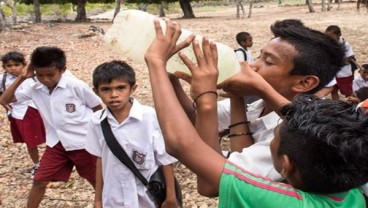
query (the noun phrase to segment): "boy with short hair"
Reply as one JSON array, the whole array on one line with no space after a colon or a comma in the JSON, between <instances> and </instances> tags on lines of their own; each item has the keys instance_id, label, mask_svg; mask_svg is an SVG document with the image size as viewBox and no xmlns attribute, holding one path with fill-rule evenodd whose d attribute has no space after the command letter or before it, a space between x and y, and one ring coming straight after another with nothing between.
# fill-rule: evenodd
<instances>
[{"instance_id":1,"label":"boy with short hair","mask_svg":"<svg viewBox=\"0 0 368 208\"><path fill-rule=\"evenodd\" d=\"M238 60L243 61L247 61L248 63L252 63L253 61L252 55L251 54L249 50L250 46L251 48L253 44L252 37L248 32L239 32L236 36L236 40L240 47L237 49L235 49L236 56Z\"/></svg>"},{"instance_id":2,"label":"boy with short hair","mask_svg":"<svg viewBox=\"0 0 368 208\"><path fill-rule=\"evenodd\" d=\"M2 106L12 102L19 102L29 100L33 100L37 107L44 121L46 130L46 149L41 160L39 167L34 177L33 184L28 198L27 207L32 208L38 207L44 195L47 184L51 181L68 181L74 165L80 176L86 179L95 188L95 176L96 158L88 153L84 148L86 142L87 126L89 120L93 112L102 108L100 99L91 89L87 84L71 76L63 75L66 68L66 57L64 51L56 47L43 46L35 49L31 55L31 62L28 67L3 94L0 99ZM36 75L39 83L31 87L18 92L16 90L21 83L26 79Z\"/></svg>"},{"instance_id":3,"label":"boy with short hair","mask_svg":"<svg viewBox=\"0 0 368 208\"><path fill-rule=\"evenodd\" d=\"M95 113L89 123L88 136L89 141L86 145L86 150L97 157L96 187L95 200L95 207L147 207L157 207L147 193L147 189L131 170L124 165L113 153L107 145L101 127L101 123L105 118L109 122L112 131L117 140L138 169L145 178L149 179L158 168L162 164L167 188L167 198L161 207L177 207L175 194L173 164L171 164L177 160L166 153L161 131L153 108L148 106L142 105L132 97L137 87L133 68L126 63L121 61L110 61L97 66L93 73L93 79L94 91L98 94L107 108Z\"/></svg>"},{"instance_id":4,"label":"boy with short hair","mask_svg":"<svg viewBox=\"0 0 368 208\"><path fill-rule=\"evenodd\" d=\"M368 87L368 64L362 64L359 70L359 75L354 78L352 87L354 92L358 90L363 87Z\"/></svg>"},{"instance_id":5,"label":"boy with short hair","mask_svg":"<svg viewBox=\"0 0 368 208\"><path fill-rule=\"evenodd\" d=\"M224 86L228 89L232 87L229 82L246 86L250 93L259 94L271 107L278 110L283 119L282 123L275 128L275 136L270 145L273 163L277 171L287 179L290 185L274 182L259 176L226 160L213 146L209 146L205 143L217 134L216 82L218 74L217 67L217 49L215 44L209 42L207 38L202 41L202 50L192 36L181 43L176 44L180 34L180 26L167 21L165 36L158 21L154 21L157 37L147 51L145 57L149 70L155 105L168 152L176 157L203 180L197 182L211 184L213 189L219 190L219 207L327 207L365 207L365 202L361 191L355 188L368 181L368 137L365 130L368 121L368 117L362 112L343 102L330 100L321 100L312 96L301 96L292 103L282 96L259 74L243 63L241 72L230 79ZM192 76L191 95L195 101L198 113L195 128L191 123L185 112L181 107L166 72L166 62L174 54L182 48L188 46L191 42L198 61L198 65L193 64L185 55L179 54L183 61L190 69ZM252 140L248 136L244 140ZM275 38L277 43L281 38ZM327 83L321 83L322 88ZM198 154L205 155L198 158Z\"/></svg>"},{"instance_id":6,"label":"boy with short hair","mask_svg":"<svg viewBox=\"0 0 368 208\"><path fill-rule=\"evenodd\" d=\"M39 156L38 145L45 143L46 138L45 133L45 128L41 117L35 105L32 100L27 100L29 101L11 103L9 107L12 109L6 111L10 122L10 128L12 137L14 143L25 143L27 146L28 153L34 165L30 170L31 175L33 176L38 168L40 155ZM1 86L0 95L9 87L22 72L26 65L25 56L21 53L14 50L3 55L1 59L5 73L1 74L0 75ZM23 82L21 86L17 88L18 91L36 84L36 79L29 78Z\"/></svg>"}]
</instances>

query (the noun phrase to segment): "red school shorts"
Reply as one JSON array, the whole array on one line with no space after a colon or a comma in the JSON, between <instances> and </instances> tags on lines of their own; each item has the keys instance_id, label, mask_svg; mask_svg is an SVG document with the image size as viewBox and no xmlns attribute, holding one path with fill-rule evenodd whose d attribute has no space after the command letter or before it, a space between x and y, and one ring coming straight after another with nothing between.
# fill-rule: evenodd
<instances>
[{"instance_id":1,"label":"red school shorts","mask_svg":"<svg viewBox=\"0 0 368 208\"><path fill-rule=\"evenodd\" d=\"M28 107L28 108L25 115L23 119L18 119L11 117L10 118L10 127L13 140L14 143L26 143L27 147L30 149L32 149L43 143L45 143L45 129L43 121L38 111L32 107Z\"/></svg>"},{"instance_id":2,"label":"red school shorts","mask_svg":"<svg viewBox=\"0 0 368 208\"><path fill-rule=\"evenodd\" d=\"M333 86L335 87L333 89L336 93L339 89L340 90L341 94L345 95L346 97L351 96L353 92L352 88L353 76L349 76L349 77L336 78L336 80L337 84Z\"/></svg>"},{"instance_id":3,"label":"red school shorts","mask_svg":"<svg viewBox=\"0 0 368 208\"><path fill-rule=\"evenodd\" d=\"M66 151L60 142L52 148L47 146L45 151L43 155L38 169L35 174L34 179L36 181L62 181L67 182L72 172L73 166L75 166L77 171L80 176L86 179L90 182L95 182L96 170L96 157L90 154L84 149L71 151Z\"/></svg>"}]
</instances>

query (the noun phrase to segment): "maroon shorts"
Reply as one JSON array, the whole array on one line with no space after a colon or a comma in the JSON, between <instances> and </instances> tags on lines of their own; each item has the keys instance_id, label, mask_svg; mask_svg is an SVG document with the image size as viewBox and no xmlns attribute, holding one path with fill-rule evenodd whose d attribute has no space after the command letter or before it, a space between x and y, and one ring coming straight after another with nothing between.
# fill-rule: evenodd
<instances>
[{"instance_id":1,"label":"maroon shorts","mask_svg":"<svg viewBox=\"0 0 368 208\"><path fill-rule=\"evenodd\" d=\"M38 110L35 109L31 107L28 107L28 108L25 115L23 119L18 119L11 117L10 118L10 124L11 132L13 139L14 143L26 143L27 147L30 149L32 149L43 143L45 143L45 130L43 122Z\"/></svg>"},{"instance_id":2,"label":"maroon shorts","mask_svg":"<svg viewBox=\"0 0 368 208\"><path fill-rule=\"evenodd\" d=\"M337 83L334 87L333 91L338 92L336 91L340 90L341 94L345 95L346 97L351 96L353 92L352 88L353 76L349 76L349 77L336 78L336 81Z\"/></svg>"},{"instance_id":3,"label":"maroon shorts","mask_svg":"<svg viewBox=\"0 0 368 208\"><path fill-rule=\"evenodd\" d=\"M45 151L41 159L39 167L34 177L34 180L39 181L62 181L67 182L72 172L73 166L75 166L77 171L80 176L86 179L91 182L95 182L96 168L96 157L90 154L84 149L71 151L66 151L60 142L52 148L47 146Z\"/></svg>"}]
</instances>

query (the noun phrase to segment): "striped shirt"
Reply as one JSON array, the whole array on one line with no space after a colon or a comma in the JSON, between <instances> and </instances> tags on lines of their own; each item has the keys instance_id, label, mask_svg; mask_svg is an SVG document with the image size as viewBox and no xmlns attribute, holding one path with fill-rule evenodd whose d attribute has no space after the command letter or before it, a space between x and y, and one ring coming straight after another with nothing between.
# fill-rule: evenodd
<instances>
[{"instance_id":1,"label":"striped shirt","mask_svg":"<svg viewBox=\"0 0 368 208\"><path fill-rule=\"evenodd\" d=\"M219 207L224 208L272 208L285 208L290 207L295 208L299 207L310 208L325 208L329 207L350 208L365 208L365 202L362 193L359 189L354 189L344 192L326 195L304 192L294 188L287 184L272 181L269 179L257 176L235 165L228 161L224 167L220 182Z\"/></svg>"}]
</instances>

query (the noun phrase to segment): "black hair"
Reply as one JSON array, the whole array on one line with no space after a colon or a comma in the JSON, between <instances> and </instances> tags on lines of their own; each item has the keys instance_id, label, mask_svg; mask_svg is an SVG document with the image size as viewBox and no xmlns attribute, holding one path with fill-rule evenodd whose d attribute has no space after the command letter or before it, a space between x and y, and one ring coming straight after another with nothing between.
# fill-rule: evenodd
<instances>
[{"instance_id":1,"label":"black hair","mask_svg":"<svg viewBox=\"0 0 368 208\"><path fill-rule=\"evenodd\" d=\"M335 34L339 36L341 36L341 30L339 26L335 25L330 25L326 28L325 32L329 32Z\"/></svg>"},{"instance_id":2,"label":"black hair","mask_svg":"<svg viewBox=\"0 0 368 208\"><path fill-rule=\"evenodd\" d=\"M365 72L366 71L368 70L368 64L362 64L361 66Z\"/></svg>"},{"instance_id":3,"label":"black hair","mask_svg":"<svg viewBox=\"0 0 368 208\"><path fill-rule=\"evenodd\" d=\"M300 75L304 76L309 75L316 75L319 79L319 85L307 93L313 94L320 90L332 80L340 69L344 64L344 51L341 45L321 32L304 27L277 27L272 24L271 30L275 37L278 37L292 45L293 45L297 52L293 60L293 68L290 72L290 75Z\"/></svg>"},{"instance_id":4,"label":"black hair","mask_svg":"<svg viewBox=\"0 0 368 208\"><path fill-rule=\"evenodd\" d=\"M359 97L360 101L363 101L367 99L368 99L368 87L363 87L355 91L355 93L358 99Z\"/></svg>"},{"instance_id":5,"label":"black hair","mask_svg":"<svg viewBox=\"0 0 368 208\"><path fill-rule=\"evenodd\" d=\"M117 60L113 60L113 61L103 63L96 67L93 73L93 85L96 90L100 84L103 83L111 83L112 80L117 79L127 80L130 86L131 86L135 85L136 81L134 69L128 64L126 62Z\"/></svg>"},{"instance_id":6,"label":"black hair","mask_svg":"<svg viewBox=\"0 0 368 208\"><path fill-rule=\"evenodd\" d=\"M60 70L64 69L66 65L66 57L64 51L59 48L51 46L44 46L36 48L32 53L31 56L31 63L36 69L37 71L37 68L51 67L55 67Z\"/></svg>"},{"instance_id":7,"label":"black hair","mask_svg":"<svg viewBox=\"0 0 368 208\"><path fill-rule=\"evenodd\" d=\"M281 28L298 27L305 27L304 23L301 20L297 19L286 19L282 20L278 20L272 25L275 27Z\"/></svg>"},{"instance_id":8,"label":"black hair","mask_svg":"<svg viewBox=\"0 0 368 208\"><path fill-rule=\"evenodd\" d=\"M345 191L359 186L368 182L368 136L367 132L368 120L368 116L361 110L345 102L328 99L321 99L312 95L300 95L295 98L294 102L283 107L279 111L283 118L283 122L280 128L280 142L278 153L287 155L295 166L299 170L302 182L302 190L310 192L327 193L333 193Z\"/></svg>"},{"instance_id":9,"label":"black hair","mask_svg":"<svg viewBox=\"0 0 368 208\"><path fill-rule=\"evenodd\" d=\"M12 61L19 63L23 63L21 64L26 65L26 63L24 55L21 53L16 51L13 51L9 52L2 56L1 60L2 62L3 68L7 62Z\"/></svg>"},{"instance_id":10,"label":"black hair","mask_svg":"<svg viewBox=\"0 0 368 208\"><path fill-rule=\"evenodd\" d=\"M241 41L243 41L252 36L247 32L239 32L236 36L236 40L239 45L241 45Z\"/></svg>"}]
</instances>

